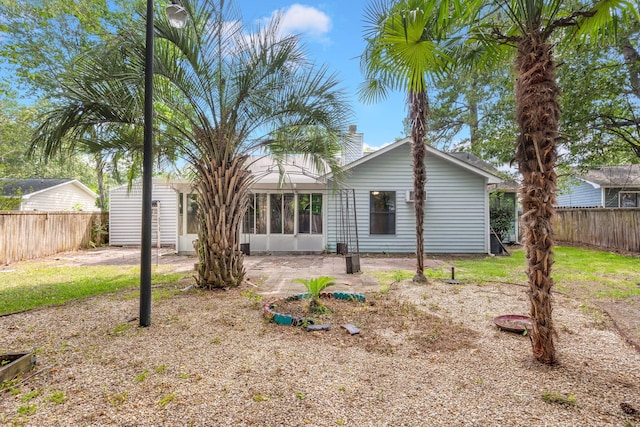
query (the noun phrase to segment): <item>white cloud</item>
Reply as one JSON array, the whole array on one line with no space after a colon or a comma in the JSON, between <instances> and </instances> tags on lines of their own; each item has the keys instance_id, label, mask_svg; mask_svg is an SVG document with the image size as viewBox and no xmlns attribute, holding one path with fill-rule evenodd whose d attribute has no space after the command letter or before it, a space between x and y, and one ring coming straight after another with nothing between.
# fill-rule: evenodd
<instances>
[{"instance_id":1,"label":"white cloud","mask_svg":"<svg viewBox=\"0 0 640 427\"><path fill-rule=\"evenodd\" d=\"M329 17L321 11L312 7L299 4L294 4L287 9L283 11L282 28L284 32L291 33L305 33L314 38L322 39L324 35L330 31L331 27L331 21Z\"/></svg>"},{"instance_id":2,"label":"white cloud","mask_svg":"<svg viewBox=\"0 0 640 427\"><path fill-rule=\"evenodd\" d=\"M296 3L287 8L273 12L272 17L260 20L264 23L269 21L279 14L281 18L280 23L281 31L285 34L304 34L317 41L325 43L329 41L326 35L331 30L331 19L323 12L313 7L299 4Z\"/></svg>"}]
</instances>

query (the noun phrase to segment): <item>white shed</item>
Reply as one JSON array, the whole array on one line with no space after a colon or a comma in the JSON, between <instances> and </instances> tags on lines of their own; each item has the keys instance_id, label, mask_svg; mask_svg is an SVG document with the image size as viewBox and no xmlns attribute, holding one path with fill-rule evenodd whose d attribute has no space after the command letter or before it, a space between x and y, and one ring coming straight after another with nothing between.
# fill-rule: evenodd
<instances>
[{"instance_id":1,"label":"white shed","mask_svg":"<svg viewBox=\"0 0 640 427\"><path fill-rule=\"evenodd\" d=\"M109 244L115 246L141 245L142 199L142 186L141 181L135 181L130 188L127 184L110 189L109 230ZM177 206L178 196L172 182L162 179L154 179L152 191L152 244L157 246L159 237L160 245L176 247L177 241Z\"/></svg>"},{"instance_id":2,"label":"white shed","mask_svg":"<svg viewBox=\"0 0 640 427\"><path fill-rule=\"evenodd\" d=\"M97 194L76 179L38 179L0 179L0 196L8 198L21 199L16 209L22 211L97 211L101 210L96 205Z\"/></svg>"}]
</instances>

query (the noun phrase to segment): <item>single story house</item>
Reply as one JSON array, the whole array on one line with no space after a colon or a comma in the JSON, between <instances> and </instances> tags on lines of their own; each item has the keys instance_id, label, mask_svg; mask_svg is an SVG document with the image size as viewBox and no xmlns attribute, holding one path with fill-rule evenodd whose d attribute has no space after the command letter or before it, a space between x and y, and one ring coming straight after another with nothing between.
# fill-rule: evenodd
<instances>
[{"instance_id":1,"label":"single story house","mask_svg":"<svg viewBox=\"0 0 640 427\"><path fill-rule=\"evenodd\" d=\"M100 209L96 206L97 194L76 179L38 179L0 179L0 193L1 197L15 201L15 203L5 203L5 205L10 206L12 210L27 211L99 211Z\"/></svg>"},{"instance_id":2,"label":"single story house","mask_svg":"<svg viewBox=\"0 0 640 427\"><path fill-rule=\"evenodd\" d=\"M505 202L513 206L513 213L510 230L504 240L507 243L515 243L519 242L519 212L522 208L519 204L519 183L513 179L508 179L489 186L489 193L495 195L501 195L501 199L491 201L491 203L501 204ZM499 170L489 163L471 153L465 152L454 152L450 154L457 158L473 165L495 175L499 175Z\"/></svg>"},{"instance_id":3,"label":"single story house","mask_svg":"<svg viewBox=\"0 0 640 427\"><path fill-rule=\"evenodd\" d=\"M348 244L351 252L358 246L360 252L383 253L415 253L415 234L411 140L407 137L366 156L362 156L362 138L353 138L360 154L353 157L353 146L344 166L346 179L337 186L331 175L322 176L301 156L292 156L286 161L283 177L271 158L260 158L249 167L258 178L252 189L239 240L250 248L251 253L268 252L318 253L324 251L335 252L339 243ZM427 175L425 214L425 251L431 253L488 253L490 248L489 225L489 185L499 184L502 180L493 174L432 147L427 147L426 167ZM196 196L187 181L154 179L152 192L153 208L153 241L157 244L174 246L179 253L193 253L193 242L197 237L195 230ZM139 181L129 190L127 186L116 187L110 191L110 245L140 245L141 187Z\"/></svg>"},{"instance_id":4,"label":"single story house","mask_svg":"<svg viewBox=\"0 0 640 427\"><path fill-rule=\"evenodd\" d=\"M345 165L346 179L344 186L348 191L336 197L329 192L327 248L332 251L341 238L341 230L352 238L357 224L359 250L363 252L402 253L415 253L415 221L413 191L413 177L411 149L412 143L411 138L404 138ZM500 177L428 145L425 160L427 174L424 231L424 244L426 253L488 253L490 244L489 225L489 185L501 182ZM353 225L349 222L355 215L358 219ZM328 188L333 187L330 179ZM348 201L351 205L345 210Z\"/></svg>"},{"instance_id":5,"label":"single story house","mask_svg":"<svg viewBox=\"0 0 640 427\"><path fill-rule=\"evenodd\" d=\"M561 190L556 199L556 206L563 208L583 208L602 207L609 208L632 207L640 207L640 165L635 164L616 166L605 166L593 169L584 174L578 175L574 179L570 180L568 188Z\"/></svg>"}]
</instances>

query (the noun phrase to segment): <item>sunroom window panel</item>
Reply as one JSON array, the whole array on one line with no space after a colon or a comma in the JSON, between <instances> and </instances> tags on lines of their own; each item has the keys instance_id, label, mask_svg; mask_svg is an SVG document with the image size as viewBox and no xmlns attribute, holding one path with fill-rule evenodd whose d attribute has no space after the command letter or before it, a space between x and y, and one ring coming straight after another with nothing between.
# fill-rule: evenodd
<instances>
[{"instance_id":1,"label":"sunroom window panel","mask_svg":"<svg viewBox=\"0 0 640 427\"><path fill-rule=\"evenodd\" d=\"M247 201L247 209L243 221L243 233L255 234L255 198L254 194L249 194Z\"/></svg>"},{"instance_id":2,"label":"sunroom window panel","mask_svg":"<svg viewBox=\"0 0 640 427\"><path fill-rule=\"evenodd\" d=\"M270 194L270 234L282 234L282 224L283 220L282 213L282 194Z\"/></svg>"},{"instance_id":3,"label":"sunroom window panel","mask_svg":"<svg viewBox=\"0 0 640 427\"><path fill-rule=\"evenodd\" d=\"M298 233L305 234L309 234L311 230L310 224L311 218L311 194L300 194L298 197Z\"/></svg>"},{"instance_id":4,"label":"sunroom window panel","mask_svg":"<svg viewBox=\"0 0 640 427\"><path fill-rule=\"evenodd\" d=\"M267 194L263 193L258 193L260 194L256 194L256 220L256 234L267 234L267 200L268 202Z\"/></svg>"},{"instance_id":5,"label":"sunroom window panel","mask_svg":"<svg viewBox=\"0 0 640 427\"><path fill-rule=\"evenodd\" d=\"M322 193L313 193L312 196L311 212L312 218L312 234L322 234L323 225L322 206Z\"/></svg>"},{"instance_id":6,"label":"sunroom window panel","mask_svg":"<svg viewBox=\"0 0 640 427\"><path fill-rule=\"evenodd\" d=\"M284 234L294 234L295 220L295 195L292 193L285 193L283 203L283 222Z\"/></svg>"}]
</instances>

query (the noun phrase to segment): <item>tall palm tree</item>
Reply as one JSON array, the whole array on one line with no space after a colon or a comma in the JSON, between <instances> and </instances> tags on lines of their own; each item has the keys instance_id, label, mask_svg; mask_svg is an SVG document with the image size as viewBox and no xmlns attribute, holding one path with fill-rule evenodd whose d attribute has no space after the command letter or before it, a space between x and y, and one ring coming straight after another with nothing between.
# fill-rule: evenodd
<instances>
[{"instance_id":1,"label":"tall palm tree","mask_svg":"<svg viewBox=\"0 0 640 427\"><path fill-rule=\"evenodd\" d=\"M274 154L280 161L289 153L303 153L321 172L326 169L338 169L337 155L351 112L337 80L325 67L316 67L308 59L297 36L282 34L279 18L255 29L248 29L243 25L238 12L230 2L209 0L183 0L182 4L189 16L188 25L182 29L172 28L165 17L158 14L155 24L156 38L154 65L158 143L155 148L157 155L167 157L178 155L189 163L193 173L193 186L197 194L199 230L196 248L199 259L197 282L201 287L212 288L235 286L241 283L245 275L238 239L249 188L255 178L248 169L251 156ZM120 132L124 129L138 142L142 107L142 69L144 50L141 34L124 31L106 52L82 61L63 89L65 103L46 117L35 142L44 145L57 144L60 135L70 135L90 123L110 124ZM130 145L123 148L139 154L139 145ZM112 144L120 144L125 139L116 137Z\"/></svg>"},{"instance_id":2,"label":"tall palm tree","mask_svg":"<svg viewBox=\"0 0 640 427\"><path fill-rule=\"evenodd\" d=\"M637 13L631 4L621 0L603 0L587 5L559 0L508 0L488 1L480 0L467 5L476 12L478 24L474 30L476 36L485 41L492 39L515 48L514 72L515 76L516 120L519 128L514 159L518 164L522 179L520 193L523 210L521 221L525 229L523 237L526 251L530 306L533 326L531 340L535 359L546 364L553 364L557 360L554 342L555 331L552 316L551 289L554 283L551 274L554 241L551 221L555 210L557 143L559 135L560 109L558 101L559 89L555 80L554 47L583 42L586 36L593 41L608 24L631 13ZM500 49L489 48L490 54L500 56Z\"/></svg>"},{"instance_id":3,"label":"tall palm tree","mask_svg":"<svg viewBox=\"0 0 640 427\"><path fill-rule=\"evenodd\" d=\"M428 84L430 77L438 73L447 62L447 57L444 37L450 8L460 9L459 3L454 1L428 2L421 0L402 0L390 4L383 0L378 0L368 6L365 12L365 50L361 57L361 66L366 80L360 87L361 98L366 101L374 101L385 98L390 90L407 91L408 116L411 128L416 231L416 272L413 281L427 283L424 273L424 212L426 173L425 159L429 112L428 91Z\"/></svg>"}]
</instances>

